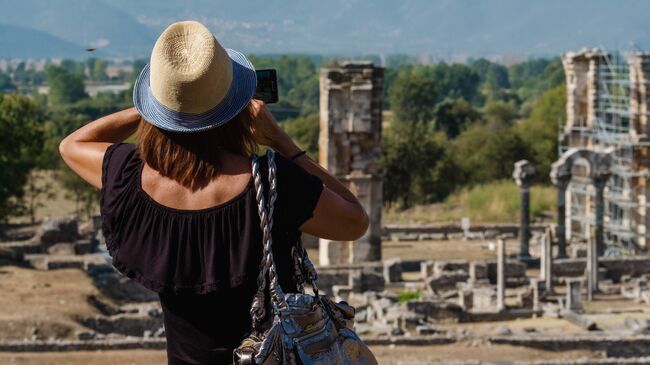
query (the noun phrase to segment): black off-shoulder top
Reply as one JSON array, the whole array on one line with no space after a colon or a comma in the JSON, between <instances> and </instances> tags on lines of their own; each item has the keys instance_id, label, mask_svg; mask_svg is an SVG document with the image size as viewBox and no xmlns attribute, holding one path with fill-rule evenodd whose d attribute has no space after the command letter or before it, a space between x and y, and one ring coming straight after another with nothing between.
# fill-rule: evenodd
<instances>
[{"instance_id":1,"label":"black off-shoulder top","mask_svg":"<svg viewBox=\"0 0 650 365\"><path fill-rule=\"evenodd\" d=\"M262 253L261 233L252 179L240 194L223 204L199 210L181 210L162 205L149 196L141 187L141 172L144 165L134 144L121 143L109 145L104 157L100 205L103 232L109 252L118 271L159 294L163 311L169 364L230 364L233 350L250 331L251 322L249 312L256 285ZM278 196L275 208L273 235L275 256L280 284L288 293L296 289L292 277L291 246L300 238L299 227L310 218L323 189L322 181L290 161L276 154ZM260 158L260 169L267 189L266 172L268 168L266 158Z\"/></svg>"}]
</instances>

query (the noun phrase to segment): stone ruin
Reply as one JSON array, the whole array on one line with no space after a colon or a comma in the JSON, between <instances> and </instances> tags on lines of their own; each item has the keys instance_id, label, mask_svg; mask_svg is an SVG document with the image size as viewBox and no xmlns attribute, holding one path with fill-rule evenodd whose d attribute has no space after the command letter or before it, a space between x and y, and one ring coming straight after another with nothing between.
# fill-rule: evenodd
<instances>
[{"instance_id":1,"label":"stone ruin","mask_svg":"<svg viewBox=\"0 0 650 365\"><path fill-rule=\"evenodd\" d=\"M15 240L0 242L0 265L19 265L39 270L78 269L86 273L93 281L99 291L100 295L92 295L87 298L89 304L97 309L101 314L80 317L76 320L88 330L75 333L79 341L120 341L130 338L164 338L162 314L157 295L118 273L112 266L106 252L101 229L101 219L97 215L90 223L79 226L76 216L46 219L38 228L12 230L9 237ZM27 342L20 344L0 343L0 349L4 346L15 350L28 349L39 344L37 333L39 329L34 329L34 343ZM54 339L53 347L63 349L83 349L84 345L73 341L62 341Z\"/></svg>"},{"instance_id":2,"label":"stone ruin","mask_svg":"<svg viewBox=\"0 0 650 365\"><path fill-rule=\"evenodd\" d=\"M635 252L645 250L650 233L648 229L650 222L647 203L650 199L650 148L648 142L650 131L648 120L649 102L648 86L650 79L650 53L632 52L623 57L597 49L584 49L578 52L569 52L562 55L567 87L566 117L559 136L562 152L574 149L603 153L608 149L614 164L610 179L605 182L606 191L603 197L605 216L602 238L611 249ZM583 179L574 179L569 186L564 188L566 197L561 200L566 206L565 224L567 237L588 240L596 223L593 210L589 209L598 190L591 185L589 167L579 162L574 165L574 172Z\"/></svg>"},{"instance_id":3,"label":"stone ruin","mask_svg":"<svg viewBox=\"0 0 650 365\"><path fill-rule=\"evenodd\" d=\"M354 243L320 239L319 258L322 265L365 262L381 260L381 229L382 183L381 167L379 166L382 118L383 69L366 62L350 62L322 69L320 75L320 112L319 163L336 176L357 196L368 213L370 220L370 226L366 234Z\"/></svg>"}]
</instances>

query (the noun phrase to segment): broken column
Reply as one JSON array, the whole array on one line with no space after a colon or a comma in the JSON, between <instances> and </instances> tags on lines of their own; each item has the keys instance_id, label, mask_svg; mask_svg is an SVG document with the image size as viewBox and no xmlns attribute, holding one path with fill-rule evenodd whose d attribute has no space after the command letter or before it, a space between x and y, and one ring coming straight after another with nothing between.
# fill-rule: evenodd
<instances>
[{"instance_id":1,"label":"broken column","mask_svg":"<svg viewBox=\"0 0 650 365\"><path fill-rule=\"evenodd\" d=\"M505 309L505 246L505 241L499 238L497 248L497 311L501 311Z\"/></svg>"},{"instance_id":2,"label":"broken column","mask_svg":"<svg viewBox=\"0 0 650 365\"><path fill-rule=\"evenodd\" d=\"M582 311L582 300L581 293L582 283L582 279L567 279L566 282L567 286L566 299L566 310L578 312Z\"/></svg>"},{"instance_id":3,"label":"broken column","mask_svg":"<svg viewBox=\"0 0 650 365\"><path fill-rule=\"evenodd\" d=\"M530 223L530 187L536 175L536 170L533 165L526 160L519 160L514 165L513 177L520 189L521 197L520 225L519 229L520 247L518 258L525 260L530 260L531 258L529 251Z\"/></svg>"},{"instance_id":4,"label":"broken column","mask_svg":"<svg viewBox=\"0 0 650 365\"><path fill-rule=\"evenodd\" d=\"M319 256L321 265L364 262L381 260L381 218L382 196L382 173L379 165L382 119L383 68L376 67L370 62L346 62L321 69L320 78L320 114L319 163L336 176L357 196L369 215L370 225L366 234L354 243L319 239Z\"/></svg>"},{"instance_id":5,"label":"broken column","mask_svg":"<svg viewBox=\"0 0 650 365\"><path fill-rule=\"evenodd\" d=\"M540 278L544 283L545 290L552 291L552 245L551 229L547 227L545 233L540 252Z\"/></svg>"}]
</instances>

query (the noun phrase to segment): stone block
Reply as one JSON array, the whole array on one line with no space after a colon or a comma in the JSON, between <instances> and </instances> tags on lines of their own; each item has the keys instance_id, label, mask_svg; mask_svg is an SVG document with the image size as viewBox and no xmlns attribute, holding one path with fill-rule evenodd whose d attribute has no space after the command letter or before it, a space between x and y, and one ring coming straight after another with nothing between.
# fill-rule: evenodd
<instances>
[{"instance_id":1,"label":"stone block","mask_svg":"<svg viewBox=\"0 0 650 365\"><path fill-rule=\"evenodd\" d=\"M496 289L494 286L477 288L472 291L473 301L473 310L486 310L491 311L496 309L497 303L497 296Z\"/></svg>"},{"instance_id":2,"label":"stone block","mask_svg":"<svg viewBox=\"0 0 650 365\"><path fill-rule=\"evenodd\" d=\"M36 234L30 241L38 243L47 247L57 243L66 242L74 242L79 238L78 225L78 219L74 215L69 217L53 218L44 221L38 229Z\"/></svg>"},{"instance_id":3,"label":"stone block","mask_svg":"<svg viewBox=\"0 0 650 365\"><path fill-rule=\"evenodd\" d=\"M0 266L13 265L24 262L24 254L16 251L10 248L0 247Z\"/></svg>"},{"instance_id":4,"label":"stone block","mask_svg":"<svg viewBox=\"0 0 650 365\"><path fill-rule=\"evenodd\" d=\"M388 259L383 261L383 274L385 283L394 283L402 281L402 264L400 258L394 258L392 259Z\"/></svg>"},{"instance_id":5,"label":"stone block","mask_svg":"<svg viewBox=\"0 0 650 365\"><path fill-rule=\"evenodd\" d=\"M420 326L416 326L416 332L418 335L425 336L433 335L443 333L445 332L437 328L432 326L426 325L418 325Z\"/></svg>"},{"instance_id":6,"label":"stone block","mask_svg":"<svg viewBox=\"0 0 650 365\"><path fill-rule=\"evenodd\" d=\"M404 303L403 304L408 310L425 317L425 320L432 322L447 322L454 323L459 321L463 314L463 310L459 305L443 301L429 300L417 300Z\"/></svg>"},{"instance_id":7,"label":"stone block","mask_svg":"<svg viewBox=\"0 0 650 365\"><path fill-rule=\"evenodd\" d=\"M97 338L97 333L93 331L76 331L75 334L77 338L77 339L85 341L88 340L93 340Z\"/></svg>"},{"instance_id":8,"label":"stone block","mask_svg":"<svg viewBox=\"0 0 650 365\"><path fill-rule=\"evenodd\" d=\"M450 272L463 271L467 273L469 269L469 262L465 260L454 260L450 261L434 261L433 274L435 276L441 275L444 272Z\"/></svg>"},{"instance_id":9,"label":"stone block","mask_svg":"<svg viewBox=\"0 0 650 365\"><path fill-rule=\"evenodd\" d=\"M389 323L401 323L407 326L415 326L424 321L426 317L422 314L419 314L409 310L403 306L393 305L387 309L384 318Z\"/></svg>"},{"instance_id":10,"label":"stone block","mask_svg":"<svg viewBox=\"0 0 650 365\"><path fill-rule=\"evenodd\" d=\"M446 290L455 289L457 284L467 281L468 277L467 273L464 271L453 271L451 272L443 272L438 276L434 276L428 279L427 280L427 285L429 289L435 292L442 290Z\"/></svg>"},{"instance_id":11,"label":"stone block","mask_svg":"<svg viewBox=\"0 0 650 365\"><path fill-rule=\"evenodd\" d=\"M121 314L114 316L108 317L101 315L97 315L84 317L81 321L83 325L97 332L105 334L112 333L120 334L130 336L143 336L144 332L148 330L154 332L164 325L161 317L152 317L144 315L134 314Z\"/></svg>"},{"instance_id":12,"label":"stone block","mask_svg":"<svg viewBox=\"0 0 650 365\"><path fill-rule=\"evenodd\" d=\"M434 262L432 261L424 261L420 263L420 269L421 277L422 279L426 279L432 276L433 276L434 270Z\"/></svg>"},{"instance_id":13,"label":"stone block","mask_svg":"<svg viewBox=\"0 0 650 365\"><path fill-rule=\"evenodd\" d=\"M474 282L485 279L488 279L488 272L487 263L483 261L473 261L469 263L469 277L472 282Z\"/></svg>"},{"instance_id":14,"label":"stone block","mask_svg":"<svg viewBox=\"0 0 650 365\"><path fill-rule=\"evenodd\" d=\"M650 334L650 320L646 319L641 319L630 317L626 317L624 321L626 327L630 329L634 334L645 335Z\"/></svg>"},{"instance_id":15,"label":"stone block","mask_svg":"<svg viewBox=\"0 0 650 365\"><path fill-rule=\"evenodd\" d=\"M350 274L348 284L353 292L379 291L383 291L385 287L385 282L383 273L376 272L376 271L369 268L367 269L353 270Z\"/></svg>"},{"instance_id":16,"label":"stone block","mask_svg":"<svg viewBox=\"0 0 650 365\"><path fill-rule=\"evenodd\" d=\"M78 255L82 255L89 254L93 251L93 247L94 245L92 240L78 240L73 243L74 253L74 254Z\"/></svg>"},{"instance_id":17,"label":"stone block","mask_svg":"<svg viewBox=\"0 0 650 365\"><path fill-rule=\"evenodd\" d=\"M587 244L572 243L568 246L569 252L569 257L574 258L586 258L587 256Z\"/></svg>"},{"instance_id":18,"label":"stone block","mask_svg":"<svg viewBox=\"0 0 650 365\"><path fill-rule=\"evenodd\" d=\"M461 290L458 292L459 304L465 311L470 311L473 307L473 292L470 290Z\"/></svg>"},{"instance_id":19,"label":"stone block","mask_svg":"<svg viewBox=\"0 0 650 365\"><path fill-rule=\"evenodd\" d=\"M507 280L510 278L518 278L525 277L526 271L526 264L516 261L506 261L504 268L504 274ZM492 283L496 283L497 277L497 262L488 262L487 267L488 277Z\"/></svg>"},{"instance_id":20,"label":"stone block","mask_svg":"<svg viewBox=\"0 0 650 365\"><path fill-rule=\"evenodd\" d=\"M566 294L565 309L568 311L578 312L582 311L582 279L571 279L566 281L567 287Z\"/></svg>"},{"instance_id":21,"label":"stone block","mask_svg":"<svg viewBox=\"0 0 650 365\"><path fill-rule=\"evenodd\" d=\"M74 244L70 243L56 243L47 248L47 253L50 255L75 255L75 249Z\"/></svg>"}]
</instances>

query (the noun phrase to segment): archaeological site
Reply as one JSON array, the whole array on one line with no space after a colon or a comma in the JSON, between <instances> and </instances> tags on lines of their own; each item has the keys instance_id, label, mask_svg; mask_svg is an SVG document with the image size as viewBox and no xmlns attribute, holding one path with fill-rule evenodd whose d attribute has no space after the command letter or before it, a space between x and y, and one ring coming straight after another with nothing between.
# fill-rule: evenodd
<instances>
[{"instance_id":1,"label":"archaeological site","mask_svg":"<svg viewBox=\"0 0 650 365\"><path fill-rule=\"evenodd\" d=\"M369 62L341 62L320 69L320 111L319 162L356 193L371 218L368 232L356 242L340 242L305 236L303 241L318 270L320 291L356 306L356 331L385 364L650 364L650 135L650 54L633 53L621 57L595 48L563 54L562 61L566 76L567 120L558 122L559 158L552 166L550 177L557 191L557 223L540 223L531 219L530 202L537 166L521 158L512 168L512 178L519 188L520 220L509 224L478 224L468 221L431 225L399 225L382 223L382 185L381 152L384 69ZM39 225L15 225L8 228L0 245L0 306L22 308L19 315L0 317L0 363L56 363L56 353L66 352L78 356L87 351L99 351L107 358L126 365L131 355L143 360L137 364L163 364L165 341L162 313L157 296L115 271L101 235L101 218L97 213L89 223L67 216L52 217ZM31 287L19 285L29 276ZM37 360L20 362L28 354Z\"/></svg>"}]
</instances>

